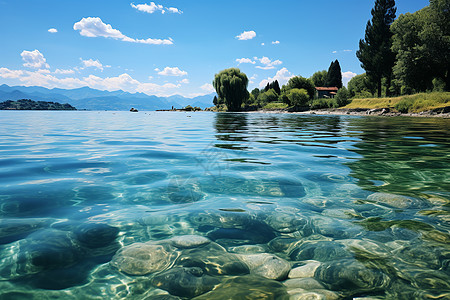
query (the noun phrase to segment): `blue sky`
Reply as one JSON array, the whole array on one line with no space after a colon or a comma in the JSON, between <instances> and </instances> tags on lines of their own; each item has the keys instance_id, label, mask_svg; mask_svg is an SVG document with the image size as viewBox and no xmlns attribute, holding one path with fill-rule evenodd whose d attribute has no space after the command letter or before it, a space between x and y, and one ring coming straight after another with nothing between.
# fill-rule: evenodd
<instances>
[{"instance_id":1,"label":"blue sky","mask_svg":"<svg viewBox=\"0 0 450 300\"><path fill-rule=\"evenodd\" d=\"M111 91L120 89L130 92L143 92L150 95L167 96L176 94L192 97L213 92L211 83L216 73L225 68L238 67L250 78L249 89L265 86L268 80L278 79L283 85L293 74L309 77L316 71L327 69L333 60L339 59L345 80L363 72L355 53L358 48L359 39L363 38L366 24L371 17L370 12L374 4L374 0L282 0L278 1L254 0L159 0L153 1L97 0L86 1L60 0L0 0L0 35L2 39L0 50L0 84L69 88L88 87ZM398 14L416 11L428 5L428 0L396 0Z\"/></svg>"}]
</instances>

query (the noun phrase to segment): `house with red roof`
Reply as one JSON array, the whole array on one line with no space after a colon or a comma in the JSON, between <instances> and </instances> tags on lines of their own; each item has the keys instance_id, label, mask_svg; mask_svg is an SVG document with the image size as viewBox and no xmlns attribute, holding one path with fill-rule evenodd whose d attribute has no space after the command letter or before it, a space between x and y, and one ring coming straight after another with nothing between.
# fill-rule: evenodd
<instances>
[{"instance_id":1,"label":"house with red roof","mask_svg":"<svg viewBox=\"0 0 450 300\"><path fill-rule=\"evenodd\" d=\"M316 87L316 98L333 98L336 96L338 89L337 87Z\"/></svg>"}]
</instances>

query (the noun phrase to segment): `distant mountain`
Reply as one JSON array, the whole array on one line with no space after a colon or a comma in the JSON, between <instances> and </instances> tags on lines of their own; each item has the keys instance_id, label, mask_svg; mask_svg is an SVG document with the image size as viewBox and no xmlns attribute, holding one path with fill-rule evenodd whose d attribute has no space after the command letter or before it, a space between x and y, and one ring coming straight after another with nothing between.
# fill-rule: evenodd
<instances>
[{"instance_id":1,"label":"distant mountain","mask_svg":"<svg viewBox=\"0 0 450 300\"><path fill-rule=\"evenodd\" d=\"M132 107L142 110L170 109L172 106L176 108L181 108L189 105L204 108L213 106L212 100L215 94L206 95L193 98L188 98L178 95L167 97L150 96L143 93L130 93L119 90L111 92L98 90L85 87L74 89L61 89L57 88L51 89L35 86L28 87L22 86L9 86L4 84L0 86L0 101L12 100L29 99L36 101L54 101L62 103L68 103L78 109L97 110L128 110Z\"/></svg>"}]
</instances>

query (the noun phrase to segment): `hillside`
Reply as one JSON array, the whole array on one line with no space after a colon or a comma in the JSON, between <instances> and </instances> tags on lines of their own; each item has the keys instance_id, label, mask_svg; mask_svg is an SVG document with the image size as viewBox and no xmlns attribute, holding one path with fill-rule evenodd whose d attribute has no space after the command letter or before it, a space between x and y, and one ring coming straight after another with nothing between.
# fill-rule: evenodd
<instances>
[{"instance_id":1,"label":"hillside","mask_svg":"<svg viewBox=\"0 0 450 300\"><path fill-rule=\"evenodd\" d=\"M34 101L27 99L23 99L15 101L8 100L4 102L0 102L0 110L76 110L76 108L68 104L61 104L56 102Z\"/></svg>"},{"instance_id":2,"label":"hillside","mask_svg":"<svg viewBox=\"0 0 450 300\"><path fill-rule=\"evenodd\" d=\"M9 86L4 84L0 86L0 101L12 100L29 99L36 101L54 101L62 103L68 103L80 109L89 110L129 110L132 106L141 110L147 110L170 109L172 106L176 108L181 108L188 105L197 106L204 108L213 106L212 100L215 94L206 95L193 98L188 98L178 95L167 97L150 96L143 93L130 93L122 91L102 91L86 87L68 90L64 89L49 89L41 87Z\"/></svg>"}]
</instances>

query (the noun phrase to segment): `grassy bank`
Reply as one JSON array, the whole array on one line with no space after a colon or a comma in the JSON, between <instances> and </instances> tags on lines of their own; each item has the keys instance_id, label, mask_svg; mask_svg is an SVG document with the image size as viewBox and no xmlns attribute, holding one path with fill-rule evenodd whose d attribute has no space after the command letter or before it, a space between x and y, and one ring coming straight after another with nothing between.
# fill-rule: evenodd
<instances>
[{"instance_id":1,"label":"grassy bank","mask_svg":"<svg viewBox=\"0 0 450 300\"><path fill-rule=\"evenodd\" d=\"M357 99L353 99L351 103L344 107L346 109L365 108L369 109L382 108L389 108L404 113L416 113L450 106L450 92L433 92L431 93L422 93L391 98L379 98Z\"/></svg>"}]
</instances>

